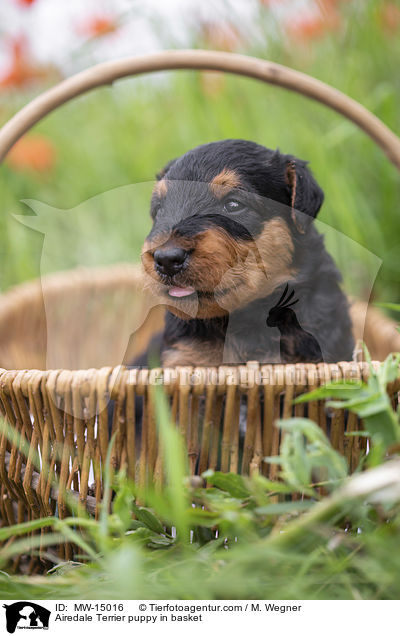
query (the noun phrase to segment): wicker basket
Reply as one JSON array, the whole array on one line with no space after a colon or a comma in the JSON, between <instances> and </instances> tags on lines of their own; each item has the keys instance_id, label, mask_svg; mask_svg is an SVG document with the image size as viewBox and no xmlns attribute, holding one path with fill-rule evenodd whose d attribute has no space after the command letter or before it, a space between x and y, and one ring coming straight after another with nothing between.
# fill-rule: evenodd
<instances>
[{"instance_id":1,"label":"wicker basket","mask_svg":"<svg viewBox=\"0 0 400 636\"><path fill-rule=\"evenodd\" d=\"M107 404L110 398L116 401L113 429L118 432L111 459L114 469L125 467L130 478L145 484L149 479L162 486L164 475L157 440L151 387L159 371L128 370L119 364L145 348L150 336L162 322L162 310L149 310L149 302L142 294L139 269L131 265L119 265L105 269L82 269L50 276L40 281L22 285L0 297L0 366L10 370L0 370L0 408L13 428L19 432L19 440L11 443L4 434L0 439L0 511L3 525L54 514L56 502L60 518L68 514L64 491L73 491L80 504L97 516L103 493L102 472L106 459L109 438ZM292 406L294 396L333 379L367 377L368 368L363 362L328 364L264 365L250 362L246 365L214 369L185 367L162 370L164 387L171 399L173 417L186 440L190 469L193 474L212 468L245 473L261 471L272 479L276 478L276 467L262 462L264 456L279 454L280 432L273 424L279 416L306 415L314 420L330 435L333 445L346 456L352 469L356 466L365 438L343 435L347 431L358 431L360 423L354 415L338 411L328 416L323 403ZM161 70L186 68L224 71L248 76L293 90L320 101L341 113L362 128L382 149L400 170L400 140L380 121L356 102L315 79L270 62L227 53L204 51L170 51L154 55L101 64L70 78L37 98L18 113L0 130L0 160L4 158L17 139L48 113L68 100L90 89L126 76ZM393 323L378 312L360 303L353 303L352 310L355 337L365 339L375 360L381 360L391 351L400 349L400 337ZM49 353L46 332L50 321L59 338L51 340L55 359L62 361L62 370L48 370ZM143 422L140 449L135 431L135 398L143 401ZM240 404L245 402L247 426L244 441L239 438ZM400 380L388 388L394 402L400 385ZM42 469L36 473L34 457L40 451ZM70 546L63 546L61 556L70 558ZM121 329L115 330L115 315L119 316ZM89 370L68 371L64 369L89 367ZM126 338L143 323L133 338Z\"/></svg>"}]
</instances>

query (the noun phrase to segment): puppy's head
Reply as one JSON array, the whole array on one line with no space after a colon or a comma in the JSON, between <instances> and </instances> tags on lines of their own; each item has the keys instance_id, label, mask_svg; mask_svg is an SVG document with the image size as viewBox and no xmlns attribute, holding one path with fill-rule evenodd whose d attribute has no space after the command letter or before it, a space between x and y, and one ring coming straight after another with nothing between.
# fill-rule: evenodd
<instances>
[{"instance_id":1,"label":"puppy's head","mask_svg":"<svg viewBox=\"0 0 400 636\"><path fill-rule=\"evenodd\" d=\"M296 244L316 215L323 201L323 194L303 161L265 148L255 143L241 140L226 140L197 147L181 157L170 162L158 176L151 203L152 229L143 246L142 261L154 293L166 295L170 309L182 318L192 316L195 302L197 318L210 318L226 314L257 298L265 296L296 274L293 263Z\"/></svg>"}]
</instances>

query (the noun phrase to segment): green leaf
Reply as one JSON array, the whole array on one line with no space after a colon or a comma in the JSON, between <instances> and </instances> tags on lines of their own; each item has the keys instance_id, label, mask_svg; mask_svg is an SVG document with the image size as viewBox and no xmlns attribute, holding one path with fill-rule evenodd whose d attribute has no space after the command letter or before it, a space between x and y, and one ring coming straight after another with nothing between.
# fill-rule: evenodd
<instances>
[{"instance_id":1,"label":"green leaf","mask_svg":"<svg viewBox=\"0 0 400 636\"><path fill-rule=\"evenodd\" d=\"M269 504L255 509L255 513L263 515L280 515L288 513L301 511L310 509L315 503L315 501L303 500L301 501L297 501L277 503Z\"/></svg>"},{"instance_id":2,"label":"green leaf","mask_svg":"<svg viewBox=\"0 0 400 636\"><path fill-rule=\"evenodd\" d=\"M189 493L184 484L186 478L189 473L187 462L187 456L184 449L184 442L182 436L171 421L168 403L165 393L160 385L150 385L150 395L155 402L156 418L157 426L159 433L161 450L165 461L165 467L168 485L165 490L164 496L168 499L170 510L170 514L174 520L174 524L182 541L189 542L189 534L186 516L186 511L189 501Z\"/></svg>"},{"instance_id":3,"label":"green leaf","mask_svg":"<svg viewBox=\"0 0 400 636\"><path fill-rule=\"evenodd\" d=\"M380 376L381 382L385 385L396 380L399 376L399 372L400 354L390 354L385 360L382 364L378 372L378 376Z\"/></svg>"},{"instance_id":4,"label":"green leaf","mask_svg":"<svg viewBox=\"0 0 400 636\"><path fill-rule=\"evenodd\" d=\"M30 551L36 548L42 548L46 546L58 545L65 540L65 536L61 533L53 532L42 536L37 535L25 537L14 542L7 546L2 548L0 556L0 563L4 564L14 557L24 554L29 554Z\"/></svg>"},{"instance_id":5,"label":"green leaf","mask_svg":"<svg viewBox=\"0 0 400 636\"><path fill-rule=\"evenodd\" d=\"M358 393L365 385L359 381L350 381L346 382L339 382L329 383L318 388L310 392L301 395L293 400L293 404L299 404L317 400L323 400L327 398L334 397L340 399L348 399L352 396L358 395Z\"/></svg>"},{"instance_id":6,"label":"green leaf","mask_svg":"<svg viewBox=\"0 0 400 636\"><path fill-rule=\"evenodd\" d=\"M58 519L54 517L43 518L34 520L11 526L6 526L0 529L0 541L3 541L11 537L29 533L42 528L54 526L58 521Z\"/></svg>"},{"instance_id":7,"label":"green leaf","mask_svg":"<svg viewBox=\"0 0 400 636\"><path fill-rule=\"evenodd\" d=\"M68 573L77 568L85 567L84 563L73 561L67 561L58 564L49 570L47 570L46 575L51 575L62 576Z\"/></svg>"},{"instance_id":8,"label":"green leaf","mask_svg":"<svg viewBox=\"0 0 400 636\"><path fill-rule=\"evenodd\" d=\"M272 481L268 479L261 475L255 474L253 479L257 481L263 487L265 491L269 492L273 492L285 494L290 494L293 489L289 486L281 482L276 481ZM271 461L276 458L272 457L269 458L264 458L263 461L270 463L276 463ZM279 457L277 457L278 463L279 465Z\"/></svg>"},{"instance_id":9,"label":"green leaf","mask_svg":"<svg viewBox=\"0 0 400 636\"><path fill-rule=\"evenodd\" d=\"M137 507L135 504L133 507L135 514L140 522L142 522L145 526L151 530L156 533L164 533L165 529L164 527L154 513L149 508L143 507Z\"/></svg>"},{"instance_id":10,"label":"green leaf","mask_svg":"<svg viewBox=\"0 0 400 636\"><path fill-rule=\"evenodd\" d=\"M218 521L219 517L218 513L213 512L206 510L202 508L194 507L196 508L190 508L187 513L190 525L195 526L200 525L198 526L212 527L216 525Z\"/></svg>"},{"instance_id":11,"label":"green leaf","mask_svg":"<svg viewBox=\"0 0 400 636\"><path fill-rule=\"evenodd\" d=\"M118 481L116 489L116 496L113 502L113 513L119 520L124 531L125 530L132 526L132 504L134 499L132 490L125 480L120 478Z\"/></svg>"},{"instance_id":12,"label":"green leaf","mask_svg":"<svg viewBox=\"0 0 400 636\"><path fill-rule=\"evenodd\" d=\"M134 540L135 542L146 543L151 538L155 536L154 532L147 527L139 527L135 530L126 532L126 536L131 540Z\"/></svg>"},{"instance_id":13,"label":"green leaf","mask_svg":"<svg viewBox=\"0 0 400 636\"><path fill-rule=\"evenodd\" d=\"M99 533L98 533L100 542L103 543L108 540L108 522L109 508L111 500L111 457L112 449L117 435L116 431L112 436L109 442L108 449L107 447L106 463L104 467L104 494L102 503L100 504L99 527Z\"/></svg>"},{"instance_id":14,"label":"green leaf","mask_svg":"<svg viewBox=\"0 0 400 636\"><path fill-rule=\"evenodd\" d=\"M251 494L245 484L245 481L241 475L230 473L215 472L211 471L206 471L202 476L207 479L208 483L213 485L222 490L227 492L232 496L236 498L246 498Z\"/></svg>"},{"instance_id":15,"label":"green leaf","mask_svg":"<svg viewBox=\"0 0 400 636\"><path fill-rule=\"evenodd\" d=\"M347 476L348 470L345 459L333 449L324 432L313 422L304 418L293 418L281 421L276 424L286 431L281 444L280 456L266 459L272 463L279 463L281 467L280 477L292 490L313 496L317 496L314 490L310 485L315 481L324 481L331 487Z\"/></svg>"},{"instance_id":16,"label":"green leaf","mask_svg":"<svg viewBox=\"0 0 400 636\"><path fill-rule=\"evenodd\" d=\"M141 527L145 527L145 525L140 521L136 519L132 519L130 523L130 530L136 530L136 529Z\"/></svg>"},{"instance_id":17,"label":"green leaf","mask_svg":"<svg viewBox=\"0 0 400 636\"><path fill-rule=\"evenodd\" d=\"M371 365L369 352L365 349L366 358L370 363L370 374L367 383L331 383L298 398L295 402L305 402L315 399L327 399L327 406L331 408L346 409L358 415L364 422L364 427L374 443L376 438L387 447L400 440L400 432L399 415L393 411L387 392L387 385L399 377L400 354L390 354L377 370Z\"/></svg>"}]
</instances>

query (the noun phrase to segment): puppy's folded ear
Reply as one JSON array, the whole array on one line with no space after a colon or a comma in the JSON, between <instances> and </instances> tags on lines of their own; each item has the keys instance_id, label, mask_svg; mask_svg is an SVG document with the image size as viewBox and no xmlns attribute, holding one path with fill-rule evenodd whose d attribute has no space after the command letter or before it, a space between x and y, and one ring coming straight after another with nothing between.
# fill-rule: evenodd
<instances>
[{"instance_id":1,"label":"puppy's folded ear","mask_svg":"<svg viewBox=\"0 0 400 636\"><path fill-rule=\"evenodd\" d=\"M290 190L291 212L291 217L296 228L302 235L306 232L313 219L315 218L324 200L324 193L315 180L311 172L307 167L307 163L294 158L289 160L286 166L286 172L285 176L286 182Z\"/></svg>"},{"instance_id":2,"label":"puppy's folded ear","mask_svg":"<svg viewBox=\"0 0 400 636\"><path fill-rule=\"evenodd\" d=\"M164 178L168 171L177 160L178 159L172 159L165 165L163 169L156 174L156 179L159 181Z\"/></svg>"}]
</instances>

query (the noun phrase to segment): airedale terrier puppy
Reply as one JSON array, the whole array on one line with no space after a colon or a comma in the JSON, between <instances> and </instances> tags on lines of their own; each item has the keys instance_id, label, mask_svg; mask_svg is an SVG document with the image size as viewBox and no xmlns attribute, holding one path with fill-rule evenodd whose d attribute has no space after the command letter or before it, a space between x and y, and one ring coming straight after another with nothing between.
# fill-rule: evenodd
<instances>
[{"instance_id":1,"label":"airedale terrier puppy","mask_svg":"<svg viewBox=\"0 0 400 636\"><path fill-rule=\"evenodd\" d=\"M169 162L158 176L151 203L152 229L143 246L142 260L149 288L167 305L165 328L157 341L163 366L189 365L210 366L256 360L263 363L328 362L351 359L354 345L347 298L341 288L341 276L313 222L322 204L324 195L304 161L246 140L226 140L200 146ZM296 298L296 308L284 311L286 305L282 293L289 291L290 298ZM148 364L144 357L136 364Z\"/></svg>"}]
</instances>

